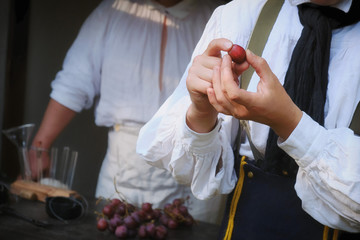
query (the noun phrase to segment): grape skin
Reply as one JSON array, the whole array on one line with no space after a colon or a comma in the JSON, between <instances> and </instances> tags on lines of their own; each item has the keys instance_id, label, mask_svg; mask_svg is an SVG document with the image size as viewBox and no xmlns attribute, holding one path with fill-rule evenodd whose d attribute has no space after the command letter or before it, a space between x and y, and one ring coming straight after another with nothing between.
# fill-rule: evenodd
<instances>
[{"instance_id":1,"label":"grape skin","mask_svg":"<svg viewBox=\"0 0 360 240\"><path fill-rule=\"evenodd\" d=\"M115 236L119 238L126 238L128 234L128 232L127 234L128 230L126 226L122 225L121 225L117 227L115 231Z\"/></svg>"},{"instance_id":2,"label":"grape skin","mask_svg":"<svg viewBox=\"0 0 360 240\"><path fill-rule=\"evenodd\" d=\"M106 219L102 218L100 218L97 223L97 229L100 231L104 231L108 228L108 224Z\"/></svg>"}]
</instances>

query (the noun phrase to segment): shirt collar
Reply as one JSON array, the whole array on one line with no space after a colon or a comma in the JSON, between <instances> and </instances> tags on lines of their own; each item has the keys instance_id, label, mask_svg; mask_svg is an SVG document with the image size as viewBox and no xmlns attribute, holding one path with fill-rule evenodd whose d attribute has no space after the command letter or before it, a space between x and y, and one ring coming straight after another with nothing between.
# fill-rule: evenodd
<instances>
[{"instance_id":1,"label":"shirt collar","mask_svg":"<svg viewBox=\"0 0 360 240\"><path fill-rule=\"evenodd\" d=\"M346 13L348 12L351 6L353 0L344 0L339 3L330 6L340 9ZM310 2L310 0L287 0L289 1L291 5L298 5L303 3Z\"/></svg>"},{"instance_id":2,"label":"shirt collar","mask_svg":"<svg viewBox=\"0 0 360 240\"><path fill-rule=\"evenodd\" d=\"M184 0L173 6L167 8L162 5L158 3L154 0L147 0L148 3L151 8L158 10L165 13L166 14L173 16L173 17L182 19L188 16L198 2L199 1L193 0Z\"/></svg>"}]
</instances>

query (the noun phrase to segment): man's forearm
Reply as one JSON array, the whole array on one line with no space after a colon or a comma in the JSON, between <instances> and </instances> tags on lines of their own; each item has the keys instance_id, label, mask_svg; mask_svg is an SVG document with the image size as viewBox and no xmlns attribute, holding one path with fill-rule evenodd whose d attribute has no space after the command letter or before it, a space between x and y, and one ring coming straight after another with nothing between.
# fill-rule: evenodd
<instances>
[{"instance_id":1,"label":"man's forearm","mask_svg":"<svg viewBox=\"0 0 360 240\"><path fill-rule=\"evenodd\" d=\"M62 105L55 100L51 99L48 105L38 131L35 137L34 137L32 145L37 147L41 147L47 149L51 146L53 142L58 136L74 117L76 114L76 112Z\"/></svg>"}]
</instances>

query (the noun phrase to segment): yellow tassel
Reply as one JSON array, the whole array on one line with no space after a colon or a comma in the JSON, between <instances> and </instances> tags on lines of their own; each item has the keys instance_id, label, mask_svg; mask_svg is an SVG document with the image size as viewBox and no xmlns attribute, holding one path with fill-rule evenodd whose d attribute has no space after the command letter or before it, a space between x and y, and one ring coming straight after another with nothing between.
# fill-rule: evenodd
<instances>
[{"instance_id":1,"label":"yellow tassel","mask_svg":"<svg viewBox=\"0 0 360 240\"><path fill-rule=\"evenodd\" d=\"M328 226L324 226L323 236L323 240L327 240L328 238L329 227Z\"/></svg>"},{"instance_id":2,"label":"yellow tassel","mask_svg":"<svg viewBox=\"0 0 360 240\"><path fill-rule=\"evenodd\" d=\"M339 231L340 230L336 229L334 231L332 240L337 240L338 239L338 235Z\"/></svg>"},{"instance_id":3,"label":"yellow tassel","mask_svg":"<svg viewBox=\"0 0 360 240\"><path fill-rule=\"evenodd\" d=\"M225 236L224 239L225 240L229 240L232 238L232 234L234 225L234 219L238 202L238 201L240 197L243 185L244 179L244 171L243 167L246 163L245 161L246 157L244 155L241 160L239 174L240 178L237 183L234 193L231 203L230 208L229 218Z\"/></svg>"}]
</instances>

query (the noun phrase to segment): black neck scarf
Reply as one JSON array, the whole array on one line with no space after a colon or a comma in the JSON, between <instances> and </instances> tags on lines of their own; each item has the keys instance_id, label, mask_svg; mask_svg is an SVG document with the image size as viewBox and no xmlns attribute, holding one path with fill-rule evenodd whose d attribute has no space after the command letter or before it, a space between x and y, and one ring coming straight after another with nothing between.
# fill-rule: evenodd
<instances>
[{"instance_id":1,"label":"black neck scarf","mask_svg":"<svg viewBox=\"0 0 360 240\"><path fill-rule=\"evenodd\" d=\"M284 88L297 106L320 124L324 126L324 107L326 99L328 80L328 72L331 40L332 36L332 30L353 24L360 20L360 0L353 0L352 5L348 13L335 8L317 5L309 3L299 5L298 10L300 21L304 27L300 37L294 49L285 79L284 84ZM278 136L270 128L265 155L265 160L259 162L260 167L266 171L281 175L287 175L294 178L297 174L298 166L293 159L277 146L277 142Z\"/></svg>"}]
</instances>

